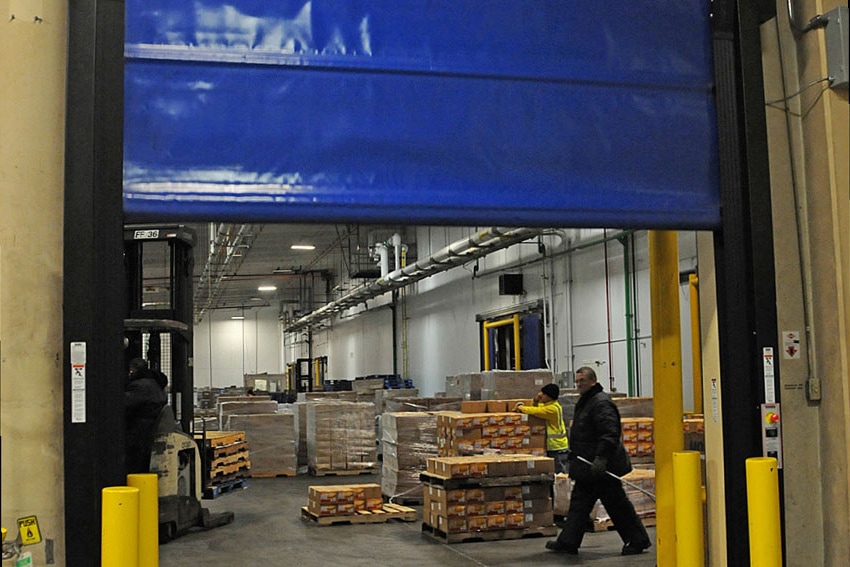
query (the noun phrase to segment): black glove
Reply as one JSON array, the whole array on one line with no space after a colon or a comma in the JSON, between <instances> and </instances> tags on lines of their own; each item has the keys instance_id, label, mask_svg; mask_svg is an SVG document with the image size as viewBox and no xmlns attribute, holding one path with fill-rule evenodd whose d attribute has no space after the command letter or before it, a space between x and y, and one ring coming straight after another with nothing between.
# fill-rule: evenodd
<instances>
[{"instance_id":1,"label":"black glove","mask_svg":"<svg viewBox=\"0 0 850 567\"><path fill-rule=\"evenodd\" d=\"M591 466L591 470L593 474L599 476L603 475L606 471L607 463L607 458L600 456L596 456Z\"/></svg>"}]
</instances>

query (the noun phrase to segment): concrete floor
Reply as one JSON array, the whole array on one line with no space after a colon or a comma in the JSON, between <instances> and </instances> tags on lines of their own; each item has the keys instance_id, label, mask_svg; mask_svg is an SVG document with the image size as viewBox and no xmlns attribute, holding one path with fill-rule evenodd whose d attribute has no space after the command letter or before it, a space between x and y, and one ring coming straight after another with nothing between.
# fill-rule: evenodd
<instances>
[{"instance_id":1,"label":"concrete floor","mask_svg":"<svg viewBox=\"0 0 850 567\"><path fill-rule=\"evenodd\" d=\"M246 488L223 494L213 500L203 500L201 504L212 512L230 511L236 515L232 524L206 531L195 531L160 546L160 566L165 567L231 567L236 565L293 566L416 566L489 567L527 565L543 566L583 565L600 567L617 565L640 566L655 566L655 547L640 556L620 556L622 544L616 532L587 533L578 556L551 553L543 547L548 538L541 537L507 540L446 544L422 532L421 506L409 505L419 512L419 520L412 522L393 520L385 523L321 526L301 519L301 507L307 504L308 487L312 485L345 484L374 482L380 484L380 476L360 475L315 477L307 476L248 479ZM651 538L655 537L654 528L648 528Z\"/></svg>"}]
</instances>

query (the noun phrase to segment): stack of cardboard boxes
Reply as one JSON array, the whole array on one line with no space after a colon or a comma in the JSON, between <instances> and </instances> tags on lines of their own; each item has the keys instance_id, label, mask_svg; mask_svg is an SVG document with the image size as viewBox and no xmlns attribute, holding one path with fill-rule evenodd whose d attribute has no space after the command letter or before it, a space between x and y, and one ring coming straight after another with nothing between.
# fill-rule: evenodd
<instances>
[{"instance_id":1,"label":"stack of cardboard boxes","mask_svg":"<svg viewBox=\"0 0 850 567\"><path fill-rule=\"evenodd\" d=\"M532 398L545 384L552 383L554 377L551 371L543 369L514 371L506 370L495 370L451 376L446 377L446 396L460 398L464 400L488 400L523 399Z\"/></svg>"},{"instance_id":2,"label":"stack of cardboard boxes","mask_svg":"<svg viewBox=\"0 0 850 567\"><path fill-rule=\"evenodd\" d=\"M297 451L298 433L296 417L291 410L278 413L246 415L228 415L225 430L245 431L245 435L251 446L251 477L295 476L297 469Z\"/></svg>"},{"instance_id":3,"label":"stack of cardboard boxes","mask_svg":"<svg viewBox=\"0 0 850 567\"><path fill-rule=\"evenodd\" d=\"M311 403L306 406L306 426L307 458L310 472L317 475L345 471L353 471L377 473L377 457L374 403L347 402L340 402Z\"/></svg>"},{"instance_id":4,"label":"stack of cardboard boxes","mask_svg":"<svg viewBox=\"0 0 850 567\"><path fill-rule=\"evenodd\" d=\"M554 471L553 459L526 455L482 455L463 457L441 457L428 459L428 471L421 476L425 486L423 512L424 531L445 538L448 543L462 541L471 536L487 535L489 539L511 539L521 537L533 531L547 536L555 533L551 494Z\"/></svg>"},{"instance_id":5,"label":"stack of cardboard boxes","mask_svg":"<svg viewBox=\"0 0 850 567\"><path fill-rule=\"evenodd\" d=\"M524 454L540 456L545 455L546 437L546 423L541 419L523 414L511 412L506 412L503 408L501 412L487 413L437 412L437 439L439 456L469 455L490 453L509 454ZM501 401L501 408L505 407L506 401Z\"/></svg>"},{"instance_id":6,"label":"stack of cardboard boxes","mask_svg":"<svg viewBox=\"0 0 850 567\"><path fill-rule=\"evenodd\" d=\"M428 459L437 456L436 413L430 412L391 412L383 414L382 421L383 430L382 445L383 451L382 486L383 494L388 497L397 497L396 501L422 501L422 485L419 478L421 473L426 471Z\"/></svg>"},{"instance_id":7,"label":"stack of cardboard boxes","mask_svg":"<svg viewBox=\"0 0 850 567\"><path fill-rule=\"evenodd\" d=\"M333 485L323 486L309 486L307 510L317 516L325 517L330 516L350 516L363 511L378 511L383 509L383 501L380 485L371 483L367 484Z\"/></svg>"}]
</instances>

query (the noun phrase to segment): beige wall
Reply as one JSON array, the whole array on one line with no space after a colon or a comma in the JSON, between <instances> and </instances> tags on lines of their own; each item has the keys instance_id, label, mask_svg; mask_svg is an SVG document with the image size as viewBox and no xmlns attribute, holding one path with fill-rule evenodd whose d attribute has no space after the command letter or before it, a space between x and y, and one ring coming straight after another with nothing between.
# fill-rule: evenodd
<instances>
[{"instance_id":1,"label":"beige wall","mask_svg":"<svg viewBox=\"0 0 850 567\"><path fill-rule=\"evenodd\" d=\"M47 0L37 2L0 0L0 179L0 367L0 434L2 438L2 524L14 538L17 518L36 514L44 542L29 547L36 565L45 565L51 550L56 565L64 565L64 549L62 379L62 334L63 192L67 2Z\"/></svg>"},{"instance_id":2,"label":"beige wall","mask_svg":"<svg viewBox=\"0 0 850 567\"><path fill-rule=\"evenodd\" d=\"M843 565L850 553L850 474L847 469L850 452L850 388L848 360L849 283L848 228L848 95L831 90L825 82L816 82L827 76L823 30L814 30L798 36L791 32L785 0L777 0L777 18L762 26L762 39L768 126L777 282L777 309L781 349L785 331L799 331L802 349L798 359L780 355L784 456L787 565ZM795 18L799 25L838 6L837 1L794 0ZM805 391L810 377L820 378L823 401L809 401Z\"/></svg>"}]
</instances>

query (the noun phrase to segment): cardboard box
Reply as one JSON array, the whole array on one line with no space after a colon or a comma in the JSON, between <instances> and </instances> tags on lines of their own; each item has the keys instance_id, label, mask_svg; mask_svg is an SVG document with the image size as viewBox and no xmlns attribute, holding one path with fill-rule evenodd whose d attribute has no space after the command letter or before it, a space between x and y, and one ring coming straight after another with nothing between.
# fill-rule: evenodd
<instances>
[{"instance_id":1,"label":"cardboard box","mask_svg":"<svg viewBox=\"0 0 850 567\"><path fill-rule=\"evenodd\" d=\"M497 514L504 515L506 510L505 509L505 500L498 500L496 501L490 501L486 503L486 512L487 516Z\"/></svg>"},{"instance_id":2,"label":"cardboard box","mask_svg":"<svg viewBox=\"0 0 850 567\"><path fill-rule=\"evenodd\" d=\"M552 500L548 496L545 498L529 499L523 500L523 512L535 514L541 513L552 512Z\"/></svg>"},{"instance_id":3,"label":"cardboard box","mask_svg":"<svg viewBox=\"0 0 850 567\"><path fill-rule=\"evenodd\" d=\"M461 413L487 413L487 401L477 401L472 400L461 402Z\"/></svg>"},{"instance_id":4,"label":"cardboard box","mask_svg":"<svg viewBox=\"0 0 850 567\"><path fill-rule=\"evenodd\" d=\"M446 397L453 398L460 398L464 400L481 400L481 373L471 373L452 376L447 376L445 380L446 386L445 391Z\"/></svg>"},{"instance_id":5,"label":"cardboard box","mask_svg":"<svg viewBox=\"0 0 850 567\"><path fill-rule=\"evenodd\" d=\"M544 385L553 382L553 373L549 370L541 369L516 371L510 370L494 370L481 372L481 399L501 400L521 398L533 398ZM484 395L486 390L488 394Z\"/></svg>"},{"instance_id":6,"label":"cardboard box","mask_svg":"<svg viewBox=\"0 0 850 567\"><path fill-rule=\"evenodd\" d=\"M448 518L444 516L437 516L437 528L445 533L462 533L468 531L466 517L454 517Z\"/></svg>"},{"instance_id":7,"label":"cardboard box","mask_svg":"<svg viewBox=\"0 0 850 567\"><path fill-rule=\"evenodd\" d=\"M547 512L525 513L525 523L526 527L546 527L554 525L554 516L551 510Z\"/></svg>"},{"instance_id":8,"label":"cardboard box","mask_svg":"<svg viewBox=\"0 0 850 567\"><path fill-rule=\"evenodd\" d=\"M495 514L486 516L487 524L487 529L492 530L506 529L506 518L505 514Z\"/></svg>"},{"instance_id":9,"label":"cardboard box","mask_svg":"<svg viewBox=\"0 0 850 567\"><path fill-rule=\"evenodd\" d=\"M551 493L550 487L548 484L538 483L533 484L525 484L521 485L522 496L523 500L534 499L540 499L549 498Z\"/></svg>"},{"instance_id":10,"label":"cardboard box","mask_svg":"<svg viewBox=\"0 0 850 567\"><path fill-rule=\"evenodd\" d=\"M520 529L525 527L525 515L521 512L515 512L511 513L505 513L505 529Z\"/></svg>"}]
</instances>

